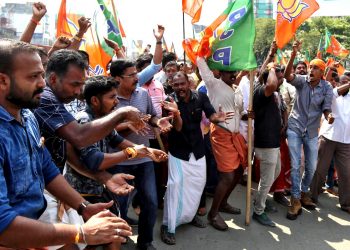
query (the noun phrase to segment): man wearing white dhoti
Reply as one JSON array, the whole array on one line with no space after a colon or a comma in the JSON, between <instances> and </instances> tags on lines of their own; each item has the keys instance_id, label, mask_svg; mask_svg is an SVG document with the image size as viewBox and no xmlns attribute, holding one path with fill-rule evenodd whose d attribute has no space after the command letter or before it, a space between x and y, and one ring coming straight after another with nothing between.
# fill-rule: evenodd
<instances>
[{"instance_id":1,"label":"man wearing white dhoti","mask_svg":"<svg viewBox=\"0 0 350 250\"><path fill-rule=\"evenodd\" d=\"M228 119L232 119L232 114L220 111L216 113L207 96L204 94L190 89L190 85L187 75L182 72L177 72L173 78L173 85L174 93L170 95L171 101L162 103L165 110L171 111L176 119L174 119L173 129L169 133L168 143L169 143L168 181L164 204L164 211L163 222L161 228L161 240L167 244L175 245L175 228L180 225L191 222L194 226L201 227L207 226L196 216L197 210L206 180L206 170L205 151L203 137L201 131L200 124L202 117L202 111L212 123L224 122ZM178 126L181 118L181 126Z\"/></svg>"}]
</instances>

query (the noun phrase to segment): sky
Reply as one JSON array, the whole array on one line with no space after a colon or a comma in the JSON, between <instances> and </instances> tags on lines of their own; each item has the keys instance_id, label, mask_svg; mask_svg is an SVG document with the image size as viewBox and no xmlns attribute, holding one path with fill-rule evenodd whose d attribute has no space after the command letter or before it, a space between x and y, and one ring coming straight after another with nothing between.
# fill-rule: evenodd
<instances>
[{"instance_id":1,"label":"sky","mask_svg":"<svg viewBox=\"0 0 350 250\"><path fill-rule=\"evenodd\" d=\"M156 28L157 24L162 24L165 28L164 36L169 48L173 41L176 49L178 51L182 52L181 44L183 39L183 33L182 0L114 0L115 6L125 31L128 40L143 40L145 45L149 43L154 47L155 41L153 34L153 29ZM199 23L208 24L212 21L224 10L227 5L227 0L205 0L202 11L202 17ZM40 0L46 5L51 22L52 33L54 33L54 23L61 1L59 0ZM86 16L92 15L92 8L88 6L94 6L97 0L78 0L86 5L82 11L88 15ZM192 34L191 18L185 15L185 24L186 38L194 36ZM0 6L6 2L17 2L24 3L29 1L23 0L0 0ZM71 1L77 2L76 0Z\"/></svg>"},{"instance_id":2,"label":"sky","mask_svg":"<svg viewBox=\"0 0 350 250\"><path fill-rule=\"evenodd\" d=\"M125 31L128 40L143 40L145 44L150 43L154 46L155 42L152 30L157 24L161 24L165 26L165 32L164 36L169 47L174 41L176 51L181 54L182 52L181 43L183 39L183 22L181 0L114 0L117 11ZM318 0L320 8L314 15L350 15L350 7L349 0ZM198 24L209 25L216 17L220 15L227 5L228 0L204 0L201 18ZM46 5L52 22L51 27L54 28L53 24L60 5L61 0L42 0ZM192 38L192 33L191 18L185 15L185 24L186 38ZM85 6L81 9L88 14L92 9L91 7L97 0L83 0ZM6 2L28 2L24 0L1 0L0 5ZM78 2L77 0L70 1Z\"/></svg>"}]
</instances>

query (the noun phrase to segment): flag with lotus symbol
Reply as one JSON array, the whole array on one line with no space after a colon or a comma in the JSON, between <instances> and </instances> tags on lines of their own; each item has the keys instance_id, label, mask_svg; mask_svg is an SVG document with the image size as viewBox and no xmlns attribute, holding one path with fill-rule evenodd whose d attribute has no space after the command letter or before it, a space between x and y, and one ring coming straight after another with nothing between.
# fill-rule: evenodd
<instances>
[{"instance_id":1,"label":"flag with lotus symbol","mask_svg":"<svg viewBox=\"0 0 350 250\"><path fill-rule=\"evenodd\" d=\"M276 24L275 37L277 45L279 49L283 49L286 44L292 39L296 32L299 26L315 12L319 7L318 3L314 0L278 0L277 7L277 13Z\"/></svg>"},{"instance_id":2,"label":"flag with lotus symbol","mask_svg":"<svg viewBox=\"0 0 350 250\"><path fill-rule=\"evenodd\" d=\"M107 46L103 38L106 37L115 41L122 47L122 39L121 37L122 33L118 25L119 21L116 21L110 6L102 0L97 0L94 4L94 8L90 8L86 10L82 11L81 6L84 6L85 1L81 0L62 0L61 3L57 19L57 26L56 37L65 36L71 38L78 32L79 28L78 19L83 16L90 18L91 26L84 35L81 41L79 49L86 51L89 55L90 62L89 63L89 75L102 75L106 74L106 66L114 54L112 49Z\"/></svg>"}]
</instances>

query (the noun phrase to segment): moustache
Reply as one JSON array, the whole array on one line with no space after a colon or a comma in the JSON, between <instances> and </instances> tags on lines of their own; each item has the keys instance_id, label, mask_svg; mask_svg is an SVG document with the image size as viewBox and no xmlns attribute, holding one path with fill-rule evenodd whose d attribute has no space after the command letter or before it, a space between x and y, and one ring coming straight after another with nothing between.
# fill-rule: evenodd
<instances>
[{"instance_id":1,"label":"moustache","mask_svg":"<svg viewBox=\"0 0 350 250\"><path fill-rule=\"evenodd\" d=\"M35 95L43 93L44 89L45 88L40 88L36 90L35 90L33 94L34 97Z\"/></svg>"}]
</instances>

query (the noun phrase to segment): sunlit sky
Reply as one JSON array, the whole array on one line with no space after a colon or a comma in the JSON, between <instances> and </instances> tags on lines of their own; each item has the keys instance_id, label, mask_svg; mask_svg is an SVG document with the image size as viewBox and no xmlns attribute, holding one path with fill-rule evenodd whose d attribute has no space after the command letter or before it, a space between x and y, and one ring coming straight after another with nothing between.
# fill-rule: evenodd
<instances>
[{"instance_id":1,"label":"sunlit sky","mask_svg":"<svg viewBox=\"0 0 350 250\"><path fill-rule=\"evenodd\" d=\"M152 30L157 24L161 24L165 26L165 38L169 47L173 41L174 42L177 52L182 53L181 45L183 34L183 25L181 5L182 0L114 0L117 11L124 28L128 40L143 40L145 45L146 43L154 44L154 39ZM350 7L349 0L318 0L320 8L314 15L350 15ZM228 2L227 0L204 0L201 18L199 24L208 25L224 10ZM46 4L51 20L51 28L54 29L55 25L53 24L59 8L61 0L41 0ZM90 6L96 3L96 0L84 0L81 10L86 12L87 14L92 11ZM192 32L191 19L185 15L185 23L186 37L192 37ZM23 0L1 0L0 6L7 2L19 2L23 3L29 1ZM70 0L74 2L79 2L82 0Z\"/></svg>"}]
</instances>

